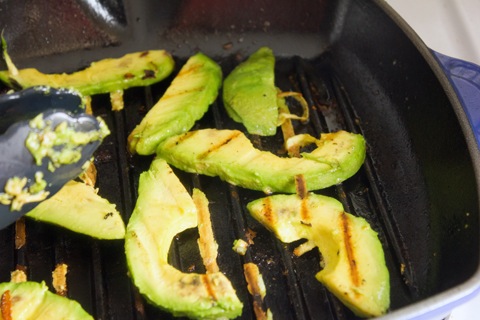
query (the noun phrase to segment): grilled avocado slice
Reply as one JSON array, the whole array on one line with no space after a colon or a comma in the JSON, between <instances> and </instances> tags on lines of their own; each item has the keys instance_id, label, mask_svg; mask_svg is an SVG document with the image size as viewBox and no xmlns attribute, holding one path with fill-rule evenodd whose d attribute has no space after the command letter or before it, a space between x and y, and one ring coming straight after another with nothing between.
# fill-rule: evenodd
<instances>
[{"instance_id":1,"label":"grilled avocado slice","mask_svg":"<svg viewBox=\"0 0 480 320\"><path fill-rule=\"evenodd\" d=\"M279 113L277 103L277 91L274 81L274 73L275 59L272 50L267 47L261 47L246 60L240 64L225 78L223 86L223 98L224 106L228 114L234 121L242 123L250 134L256 134L264 136L270 136L275 135L278 124Z\"/></svg>"},{"instance_id":2,"label":"grilled avocado slice","mask_svg":"<svg viewBox=\"0 0 480 320\"><path fill-rule=\"evenodd\" d=\"M189 58L178 74L174 79L165 93L155 105L149 111L138 126L132 131L128 138L128 145L131 153L137 153L141 155L147 155L154 154L158 143L170 136L183 133L191 129L197 120L201 118L208 109L209 105L215 101L222 82L222 71L218 64L202 53L198 53Z\"/></svg>"},{"instance_id":3,"label":"grilled avocado slice","mask_svg":"<svg viewBox=\"0 0 480 320\"><path fill-rule=\"evenodd\" d=\"M168 253L173 239L175 235L189 228L197 227L197 209L191 197L166 162L161 159L157 159L152 162L149 170L141 174L139 184L137 204L128 223L125 243L126 257L132 280L142 294L152 303L170 312L176 316L185 316L198 319L236 318L242 313L242 304L237 297L235 291L227 277L222 272L216 272L204 274L182 272L168 263Z\"/></svg>"},{"instance_id":4,"label":"grilled avocado slice","mask_svg":"<svg viewBox=\"0 0 480 320\"><path fill-rule=\"evenodd\" d=\"M125 225L120 214L116 209L116 206L100 196L93 187L89 186L82 182L70 181L58 192L50 198L42 202L32 210L26 214L27 217L43 222L54 224L76 232L91 236L100 239L123 239L125 235Z\"/></svg>"},{"instance_id":5,"label":"grilled avocado slice","mask_svg":"<svg viewBox=\"0 0 480 320\"><path fill-rule=\"evenodd\" d=\"M361 135L340 131L333 133L322 134L320 140L316 141L317 148L309 153L303 153L301 158L283 158L255 148L247 137L241 131L230 130L203 129L167 138L159 144L157 151L158 156L163 158L170 164L184 171L204 174L210 176L218 176L229 183L250 189L263 191L268 194L275 192L296 193L295 177L302 174L306 181L308 190L315 190L328 187L342 182L356 173L363 163L365 156L365 140Z\"/></svg>"},{"instance_id":6,"label":"grilled avocado slice","mask_svg":"<svg viewBox=\"0 0 480 320\"><path fill-rule=\"evenodd\" d=\"M88 96L96 94L113 92L137 86L147 86L162 80L171 74L174 68L175 64L174 60L168 52L164 50L154 50L130 53L118 58L113 58L105 59L94 62L88 67L82 70L68 74L64 73L60 74L45 74L33 68L22 69L18 70L11 60L8 54L5 41L2 37L3 52L5 60L7 64L8 70L0 71L0 81L13 88L18 86L25 88L41 85L48 86L54 88L67 88L72 89L78 92L83 96Z\"/></svg>"},{"instance_id":7,"label":"grilled avocado slice","mask_svg":"<svg viewBox=\"0 0 480 320\"><path fill-rule=\"evenodd\" d=\"M296 195L274 195L250 202L247 207L252 216L275 234L281 241L289 243L304 238L316 245L322 255L324 265L323 269L316 274L316 278L322 283L341 301L357 315L361 317L370 317L379 316L387 312L390 302L390 293L389 272L386 265L383 249L376 233L365 219L346 213L341 203L333 198L310 193L303 199Z\"/></svg>"},{"instance_id":8,"label":"grilled avocado slice","mask_svg":"<svg viewBox=\"0 0 480 320\"><path fill-rule=\"evenodd\" d=\"M84 310L78 302L58 295L50 292L44 282L40 283L29 281L20 283L8 282L0 284L0 295L2 298L2 312L0 315L0 319L7 319L4 315L8 314L10 316L8 319L23 320L31 320L72 319L93 320L93 317Z\"/></svg>"}]
</instances>

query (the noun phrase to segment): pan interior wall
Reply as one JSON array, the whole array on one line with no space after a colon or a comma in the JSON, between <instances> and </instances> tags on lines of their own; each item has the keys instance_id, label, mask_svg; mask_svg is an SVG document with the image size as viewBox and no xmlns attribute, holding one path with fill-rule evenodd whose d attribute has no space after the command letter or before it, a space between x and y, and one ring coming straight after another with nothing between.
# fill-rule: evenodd
<instances>
[{"instance_id":1,"label":"pan interior wall","mask_svg":"<svg viewBox=\"0 0 480 320\"><path fill-rule=\"evenodd\" d=\"M341 28L342 20L335 17L342 17L348 6L348 1L316 1L314 6L309 0L289 1L261 0L248 2L236 0L226 2L220 0L158 1L112 0L68 0L59 5L53 0L38 3L26 0L6 0L1 3L0 24L14 61L21 67L34 66L45 72L71 72L87 66L89 62L108 56L116 57L128 52L162 48L167 50L177 57L185 58L199 51L216 58L239 54L248 55L261 45L268 46L283 56L315 57L326 50Z\"/></svg>"},{"instance_id":2,"label":"pan interior wall","mask_svg":"<svg viewBox=\"0 0 480 320\"><path fill-rule=\"evenodd\" d=\"M427 296L451 287L468 279L478 269L479 253L478 188L467 145L450 100L427 63L403 32L373 3L351 6L341 36L332 49L332 67L340 78L362 124L362 129L369 142L379 185L386 196L384 200L391 218L404 242L412 244L402 249L414 272L410 281L417 282L420 296ZM374 16L378 18L368 24L361 23ZM464 260L467 255L469 262Z\"/></svg>"}]
</instances>

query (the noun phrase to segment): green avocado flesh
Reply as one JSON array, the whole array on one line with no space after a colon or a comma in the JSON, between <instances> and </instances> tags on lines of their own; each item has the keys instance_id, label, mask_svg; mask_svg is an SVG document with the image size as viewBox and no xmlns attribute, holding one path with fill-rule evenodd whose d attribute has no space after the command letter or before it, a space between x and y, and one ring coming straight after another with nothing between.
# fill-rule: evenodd
<instances>
[{"instance_id":1,"label":"green avocado flesh","mask_svg":"<svg viewBox=\"0 0 480 320\"><path fill-rule=\"evenodd\" d=\"M157 152L158 156L165 159L168 163L184 171L203 174L210 176L217 176L229 183L250 189L263 191L268 194L275 192L296 193L295 177L302 174L306 181L308 190L315 190L328 187L342 182L356 173L363 163L365 156L365 141L361 135L340 131L334 133L322 134L316 149L309 153L303 153L301 158L285 158L255 148L247 137L241 131L231 130L202 129L171 137L161 142L158 147Z\"/></svg>"},{"instance_id":2,"label":"green avocado flesh","mask_svg":"<svg viewBox=\"0 0 480 320\"><path fill-rule=\"evenodd\" d=\"M221 272L203 274L182 272L168 263L168 254L173 238L179 233L187 229L197 227L197 209L191 197L167 163L161 159L157 159L152 162L149 170L141 174L136 205L127 226L127 231L125 239L125 247L128 266L133 282L144 296L153 304L170 312L176 316L186 316L191 318L200 319L234 318L241 314L243 305L237 297L235 291L227 277Z\"/></svg>"},{"instance_id":3,"label":"green avocado flesh","mask_svg":"<svg viewBox=\"0 0 480 320\"><path fill-rule=\"evenodd\" d=\"M128 138L129 149L131 153L137 153L143 155L147 155L154 154L158 143L164 139L170 136L186 132L192 128L197 120L201 118L215 100L222 82L222 72L220 66L208 57L201 53L197 53L188 60L174 79L165 93L146 115L141 122L131 133Z\"/></svg>"},{"instance_id":4,"label":"green avocado flesh","mask_svg":"<svg viewBox=\"0 0 480 320\"><path fill-rule=\"evenodd\" d=\"M225 108L228 114L234 121L242 123L250 134L256 134L264 136L270 136L275 135L278 124L277 90L274 81L274 73L275 59L271 49L263 47L251 55L247 60L240 64L225 78L223 86L223 100Z\"/></svg>"},{"instance_id":5,"label":"green avocado flesh","mask_svg":"<svg viewBox=\"0 0 480 320\"><path fill-rule=\"evenodd\" d=\"M29 282L16 283L12 282L0 283L0 296L4 296L8 292L10 298L11 306L10 310L5 310L11 314L11 319L18 320L38 320L67 319L71 320L78 319L85 319L93 320L93 317L84 310L78 302L61 296L49 291L45 283Z\"/></svg>"},{"instance_id":6,"label":"green avocado flesh","mask_svg":"<svg viewBox=\"0 0 480 320\"><path fill-rule=\"evenodd\" d=\"M43 222L54 224L76 232L100 239L123 239L125 235L125 226L120 213L116 210L116 206L97 194L94 188L81 182L71 181L65 185L53 196L37 205L34 209L27 213L27 217Z\"/></svg>"},{"instance_id":7,"label":"green avocado flesh","mask_svg":"<svg viewBox=\"0 0 480 320\"><path fill-rule=\"evenodd\" d=\"M60 74L45 74L33 68L22 69L18 70L11 60L5 48L5 42L3 42L4 46L4 57L7 64L8 70L0 71L0 81L11 87L19 86L25 88L41 85L57 88L68 88L78 92L83 96L87 96L104 93L108 93L133 87L150 85L160 81L170 75L174 68L175 63L170 54L164 50L153 50L141 52L130 53L118 58L103 59L93 63L85 69L69 74L64 73Z\"/></svg>"},{"instance_id":8,"label":"green avocado flesh","mask_svg":"<svg viewBox=\"0 0 480 320\"><path fill-rule=\"evenodd\" d=\"M389 273L387 269L382 246L375 231L370 226L365 219L346 213L341 203L332 198L311 193L303 199L296 195L276 195L267 197L250 202L247 207L252 216L278 237L282 242L291 242L301 239L306 239L318 247L323 259L324 268L316 274L316 278L332 293L358 316L363 317L372 317L379 316L387 312L390 302L390 292Z\"/></svg>"}]
</instances>

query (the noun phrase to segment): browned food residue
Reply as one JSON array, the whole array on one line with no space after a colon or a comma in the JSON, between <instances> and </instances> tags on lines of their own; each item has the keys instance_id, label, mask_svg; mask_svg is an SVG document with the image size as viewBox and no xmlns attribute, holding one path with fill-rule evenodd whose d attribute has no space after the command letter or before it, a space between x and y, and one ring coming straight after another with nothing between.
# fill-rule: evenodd
<instances>
[{"instance_id":1,"label":"browned food residue","mask_svg":"<svg viewBox=\"0 0 480 320\"><path fill-rule=\"evenodd\" d=\"M26 233L25 218L23 217L16 221L15 226L15 249L19 250L20 249L26 244Z\"/></svg>"},{"instance_id":2,"label":"browned food residue","mask_svg":"<svg viewBox=\"0 0 480 320\"><path fill-rule=\"evenodd\" d=\"M220 271L216 260L218 255L218 246L215 240L212 226L208 200L204 194L197 189L195 189L192 196L194 202L197 209L199 238L198 241L200 252L207 273L215 273Z\"/></svg>"},{"instance_id":3,"label":"browned food residue","mask_svg":"<svg viewBox=\"0 0 480 320\"><path fill-rule=\"evenodd\" d=\"M254 312L257 320L267 320L267 314L265 310L264 302L263 297L264 299L265 292L261 288L259 282L261 276L257 265L253 263L245 263L244 266L244 272L245 278L247 282L247 287L249 292L253 298L253 302Z\"/></svg>"},{"instance_id":4,"label":"browned food residue","mask_svg":"<svg viewBox=\"0 0 480 320\"><path fill-rule=\"evenodd\" d=\"M67 282L66 277L68 270L68 265L67 265L63 263L59 263L61 264L57 264L53 272L52 273L52 284L57 294L61 296L66 296L67 294Z\"/></svg>"},{"instance_id":5,"label":"browned food residue","mask_svg":"<svg viewBox=\"0 0 480 320\"><path fill-rule=\"evenodd\" d=\"M256 237L257 234L258 233L249 228L248 227L245 233L245 236L249 245L253 245L254 243L253 239Z\"/></svg>"},{"instance_id":6,"label":"browned food residue","mask_svg":"<svg viewBox=\"0 0 480 320\"><path fill-rule=\"evenodd\" d=\"M3 320L12 320L12 302L11 295L9 290L6 290L2 295L0 299L0 307L1 315Z\"/></svg>"},{"instance_id":7,"label":"browned food residue","mask_svg":"<svg viewBox=\"0 0 480 320\"><path fill-rule=\"evenodd\" d=\"M208 296L209 296L213 299L212 300L216 301L217 299L215 291L210 281L210 276L206 274L203 274L199 275L204 286L207 292Z\"/></svg>"}]
</instances>

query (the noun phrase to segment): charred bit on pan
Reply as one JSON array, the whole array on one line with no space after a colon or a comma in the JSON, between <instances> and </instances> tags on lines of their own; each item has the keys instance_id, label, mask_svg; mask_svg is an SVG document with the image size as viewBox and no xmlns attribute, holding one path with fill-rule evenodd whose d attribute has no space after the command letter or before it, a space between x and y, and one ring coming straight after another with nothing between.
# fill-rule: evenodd
<instances>
[{"instance_id":1,"label":"charred bit on pan","mask_svg":"<svg viewBox=\"0 0 480 320\"><path fill-rule=\"evenodd\" d=\"M15 249L19 250L20 249L26 244L26 230L25 219L26 218L22 217L16 221L15 226Z\"/></svg>"},{"instance_id":2,"label":"charred bit on pan","mask_svg":"<svg viewBox=\"0 0 480 320\"><path fill-rule=\"evenodd\" d=\"M248 227L245 233L245 236L249 245L253 245L254 243L253 239L256 237L257 234L258 233L253 230L249 228Z\"/></svg>"}]
</instances>

